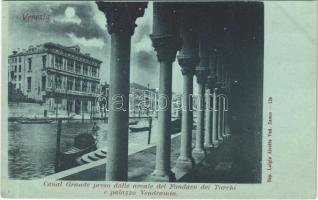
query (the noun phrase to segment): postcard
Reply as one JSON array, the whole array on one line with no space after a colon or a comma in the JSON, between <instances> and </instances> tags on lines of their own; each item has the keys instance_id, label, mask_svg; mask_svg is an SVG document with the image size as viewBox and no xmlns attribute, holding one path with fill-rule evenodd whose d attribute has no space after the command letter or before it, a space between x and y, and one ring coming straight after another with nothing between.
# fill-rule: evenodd
<instances>
[{"instance_id":1,"label":"postcard","mask_svg":"<svg viewBox=\"0 0 318 200\"><path fill-rule=\"evenodd\" d=\"M81 198L100 199L105 198L138 199L203 199L316 198L316 147L317 39L317 1L90 1L17 1L7 0L2 2L1 139L1 196L11 198Z\"/></svg>"}]
</instances>

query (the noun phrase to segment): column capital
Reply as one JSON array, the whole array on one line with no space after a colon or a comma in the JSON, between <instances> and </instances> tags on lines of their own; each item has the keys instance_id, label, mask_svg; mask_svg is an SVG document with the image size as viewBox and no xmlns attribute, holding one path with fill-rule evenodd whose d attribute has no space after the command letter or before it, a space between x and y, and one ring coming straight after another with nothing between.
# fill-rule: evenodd
<instances>
[{"instance_id":1,"label":"column capital","mask_svg":"<svg viewBox=\"0 0 318 200\"><path fill-rule=\"evenodd\" d=\"M181 67L181 71L183 75L194 75L195 73L195 67L199 62L200 58L197 56L188 56L178 55L178 62Z\"/></svg>"},{"instance_id":2,"label":"column capital","mask_svg":"<svg viewBox=\"0 0 318 200\"><path fill-rule=\"evenodd\" d=\"M215 87L216 83L216 76L212 75L209 75L207 78L207 86L209 89L213 89Z\"/></svg>"},{"instance_id":3,"label":"column capital","mask_svg":"<svg viewBox=\"0 0 318 200\"><path fill-rule=\"evenodd\" d=\"M200 84L205 84L207 80L208 68L204 67L197 67L196 69L197 83Z\"/></svg>"},{"instance_id":4,"label":"column capital","mask_svg":"<svg viewBox=\"0 0 318 200\"><path fill-rule=\"evenodd\" d=\"M181 38L177 35L169 34L161 35L151 34L150 37L152 41L152 45L157 53L157 57L159 62L164 61L172 62L175 60L177 51L180 50L181 46Z\"/></svg>"},{"instance_id":5,"label":"column capital","mask_svg":"<svg viewBox=\"0 0 318 200\"><path fill-rule=\"evenodd\" d=\"M119 33L131 35L134 33L134 30L137 25L135 24L135 20L139 17L143 16L145 8L147 7L147 3L145 2L113 2L97 1L96 3L98 7L98 9L104 13L106 17L107 21L107 27L109 34L115 33Z\"/></svg>"}]
</instances>

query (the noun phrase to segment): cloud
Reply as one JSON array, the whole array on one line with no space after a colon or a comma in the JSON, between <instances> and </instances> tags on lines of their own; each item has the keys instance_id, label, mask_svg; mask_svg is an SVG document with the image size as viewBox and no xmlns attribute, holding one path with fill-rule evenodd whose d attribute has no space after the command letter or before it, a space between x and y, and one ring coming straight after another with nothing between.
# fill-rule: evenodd
<instances>
[{"instance_id":1,"label":"cloud","mask_svg":"<svg viewBox=\"0 0 318 200\"><path fill-rule=\"evenodd\" d=\"M153 51L152 43L150 37L148 36L144 36L146 37L142 37L142 38L139 42L135 42L134 45L134 51L138 52L143 51Z\"/></svg>"},{"instance_id":2,"label":"cloud","mask_svg":"<svg viewBox=\"0 0 318 200\"><path fill-rule=\"evenodd\" d=\"M102 49L104 45L104 41L101 39L95 38L87 39L84 37L80 37L74 36L76 35L72 33L68 33L67 36L71 39L74 44L76 44L86 47L93 47L97 48Z\"/></svg>"},{"instance_id":3,"label":"cloud","mask_svg":"<svg viewBox=\"0 0 318 200\"><path fill-rule=\"evenodd\" d=\"M10 23L14 29L24 28L30 30L31 32L35 30L38 32L49 33L54 33L58 36L65 36L65 33L72 33L78 37L83 37L87 39L98 38L107 41L108 39L106 28L101 25L106 24L106 20L102 13L99 11L95 2L58 2L46 2L45 4L38 2L27 2L29 3L19 2L17 3L13 2L9 4L9 17ZM36 21L32 21L32 23L27 23L23 21L21 16L26 13L29 15L47 15L50 17L50 21L44 23Z\"/></svg>"},{"instance_id":4,"label":"cloud","mask_svg":"<svg viewBox=\"0 0 318 200\"><path fill-rule=\"evenodd\" d=\"M74 7L67 7L64 14L55 16L53 20L54 21L62 23L72 23L80 25L82 21L76 14L75 11Z\"/></svg>"}]
</instances>

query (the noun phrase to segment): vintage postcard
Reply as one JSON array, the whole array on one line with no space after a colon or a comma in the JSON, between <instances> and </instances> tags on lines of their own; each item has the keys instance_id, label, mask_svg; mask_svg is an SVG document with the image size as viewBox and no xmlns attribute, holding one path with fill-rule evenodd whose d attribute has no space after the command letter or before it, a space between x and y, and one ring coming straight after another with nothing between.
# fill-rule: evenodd
<instances>
[{"instance_id":1,"label":"vintage postcard","mask_svg":"<svg viewBox=\"0 0 318 200\"><path fill-rule=\"evenodd\" d=\"M2 2L1 133L1 197L18 198L120 198L145 199L156 198L167 199L192 198L199 199L316 198L316 139L317 19L317 1L99 1L17 1L7 0Z\"/></svg>"}]
</instances>

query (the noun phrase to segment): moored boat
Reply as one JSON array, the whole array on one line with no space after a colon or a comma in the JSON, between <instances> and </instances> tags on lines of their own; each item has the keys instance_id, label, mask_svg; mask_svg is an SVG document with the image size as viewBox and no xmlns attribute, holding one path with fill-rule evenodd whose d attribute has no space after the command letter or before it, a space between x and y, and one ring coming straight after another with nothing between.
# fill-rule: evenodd
<instances>
[{"instance_id":1,"label":"moored boat","mask_svg":"<svg viewBox=\"0 0 318 200\"><path fill-rule=\"evenodd\" d=\"M59 170L63 170L71 168L78 165L79 164L76 162L76 158L77 159L83 155L96 150L97 148L96 144L96 140L94 139L93 135L87 133L83 133L75 137L73 146L66 151L60 154Z\"/></svg>"},{"instance_id":2,"label":"moored boat","mask_svg":"<svg viewBox=\"0 0 318 200\"><path fill-rule=\"evenodd\" d=\"M129 125L137 125L139 121L137 120L133 121L131 121L130 120Z\"/></svg>"},{"instance_id":3,"label":"moored boat","mask_svg":"<svg viewBox=\"0 0 318 200\"><path fill-rule=\"evenodd\" d=\"M146 127L129 127L130 131L132 132L136 132L149 131L150 129L150 127L148 126Z\"/></svg>"},{"instance_id":4,"label":"moored boat","mask_svg":"<svg viewBox=\"0 0 318 200\"><path fill-rule=\"evenodd\" d=\"M22 124L44 124L51 123L55 120L54 119L42 118L20 118L22 119L18 119L17 121Z\"/></svg>"}]
</instances>

